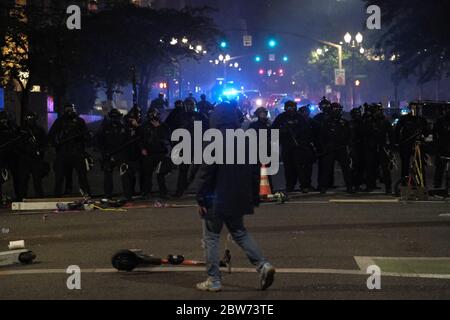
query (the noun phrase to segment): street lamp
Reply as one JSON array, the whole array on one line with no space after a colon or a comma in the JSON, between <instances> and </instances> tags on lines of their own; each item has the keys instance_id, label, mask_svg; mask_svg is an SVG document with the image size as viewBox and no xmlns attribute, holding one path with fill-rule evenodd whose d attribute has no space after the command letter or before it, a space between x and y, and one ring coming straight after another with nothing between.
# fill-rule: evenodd
<instances>
[{"instance_id":1,"label":"street lamp","mask_svg":"<svg viewBox=\"0 0 450 320\"><path fill-rule=\"evenodd\" d=\"M363 36L359 31L355 38L358 44L361 44L363 41Z\"/></svg>"},{"instance_id":2,"label":"street lamp","mask_svg":"<svg viewBox=\"0 0 450 320\"><path fill-rule=\"evenodd\" d=\"M353 39L352 35L348 32L344 35L344 40L350 49L352 54L352 58L351 63L352 63L351 76L351 99L350 97L351 103L351 107L355 107L355 88L361 85L359 80L355 81L355 52L359 47L359 50L358 50L360 54L364 54L365 50L362 46L363 39L365 38L363 36L359 31L354 38L354 40L351 39Z\"/></svg>"},{"instance_id":3,"label":"street lamp","mask_svg":"<svg viewBox=\"0 0 450 320\"><path fill-rule=\"evenodd\" d=\"M323 49L319 48L316 50L316 52L319 56L323 54Z\"/></svg>"},{"instance_id":4,"label":"street lamp","mask_svg":"<svg viewBox=\"0 0 450 320\"><path fill-rule=\"evenodd\" d=\"M352 38L351 34L347 32L344 37L344 39L345 43L350 44L352 40Z\"/></svg>"}]
</instances>

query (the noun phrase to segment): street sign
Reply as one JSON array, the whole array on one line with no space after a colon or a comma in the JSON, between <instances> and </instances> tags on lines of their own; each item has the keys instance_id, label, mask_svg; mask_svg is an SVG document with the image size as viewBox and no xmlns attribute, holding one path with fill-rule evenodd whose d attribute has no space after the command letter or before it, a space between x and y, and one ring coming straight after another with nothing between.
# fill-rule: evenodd
<instances>
[{"instance_id":1,"label":"street sign","mask_svg":"<svg viewBox=\"0 0 450 320\"><path fill-rule=\"evenodd\" d=\"M276 61L276 55L274 54L269 54L269 61L274 62L272 61Z\"/></svg>"},{"instance_id":2,"label":"street sign","mask_svg":"<svg viewBox=\"0 0 450 320\"><path fill-rule=\"evenodd\" d=\"M335 69L335 85L338 86L345 86L346 84L346 78L345 69Z\"/></svg>"},{"instance_id":3,"label":"street sign","mask_svg":"<svg viewBox=\"0 0 450 320\"><path fill-rule=\"evenodd\" d=\"M243 38L243 43L244 47L252 47L252 36L250 35L244 35Z\"/></svg>"}]
</instances>

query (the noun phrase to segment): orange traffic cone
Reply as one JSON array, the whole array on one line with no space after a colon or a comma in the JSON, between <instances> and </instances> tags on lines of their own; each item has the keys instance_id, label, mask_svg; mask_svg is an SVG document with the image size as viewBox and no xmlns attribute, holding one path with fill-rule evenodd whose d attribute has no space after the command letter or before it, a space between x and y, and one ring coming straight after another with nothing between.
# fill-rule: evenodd
<instances>
[{"instance_id":1,"label":"orange traffic cone","mask_svg":"<svg viewBox=\"0 0 450 320\"><path fill-rule=\"evenodd\" d=\"M268 175L267 171L267 167L266 165L262 165L261 170L260 190L260 196L261 200L268 200L271 195L272 197L272 193L271 189Z\"/></svg>"}]
</instances>

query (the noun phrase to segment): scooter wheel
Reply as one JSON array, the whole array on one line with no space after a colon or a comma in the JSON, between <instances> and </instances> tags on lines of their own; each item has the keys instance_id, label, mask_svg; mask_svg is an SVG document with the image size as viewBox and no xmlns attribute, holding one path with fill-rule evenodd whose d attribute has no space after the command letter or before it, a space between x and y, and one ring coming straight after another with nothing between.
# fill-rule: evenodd
<instances>
[{"instance_id":1,"label":"scooter wheel","mask_svg":"<svg viewBox=\"0 0 450 320\"><path fill-rule=\"evenodd\" d=\"M112 258L112 263L113 267L120 271L124 271L129 272L133 271L137 266L139 263L138 258L135 253L129 250L124 250L117 252Z\"/></svg>"}]
</instances>

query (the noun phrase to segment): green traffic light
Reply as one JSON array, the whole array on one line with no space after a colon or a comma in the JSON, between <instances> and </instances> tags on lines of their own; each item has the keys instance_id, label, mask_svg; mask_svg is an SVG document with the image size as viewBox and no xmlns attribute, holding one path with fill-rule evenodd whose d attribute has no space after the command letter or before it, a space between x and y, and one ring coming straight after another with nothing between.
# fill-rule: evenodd
<instances>
[{"instance_id":1,"label":"green traffic light","mask_svg":"<svg viewBox=\"0 0 450 320\"><path fill-rule=\"evenodd\" d=\"M255 59L256 62L261 62L262 58L261 60L261 56L256 56Z\"/></svg>"},{"instance_id":2,"label":"green traffic light","mask_svg":"<svg viewBox=\"0 0 450 320\"><path fill-rule=\"evenodd\" d=\"M220 43L220 47L224 49L225 47L226 49L228 45L227 42L223 41Z\"/></svg>"},{"instance_id":3,"label":"green traffic light","mask_svg":"<svg viewBox=\"0 0 450 320\"><path fill-rule=\"evenodd\" d=\"M273 48L277 46L277 41L273 39L270 39L268 43L269 47Z\"/></svg>"}]
</instances>

